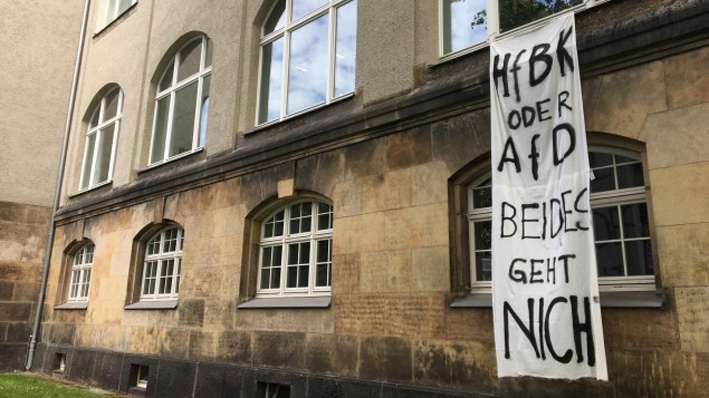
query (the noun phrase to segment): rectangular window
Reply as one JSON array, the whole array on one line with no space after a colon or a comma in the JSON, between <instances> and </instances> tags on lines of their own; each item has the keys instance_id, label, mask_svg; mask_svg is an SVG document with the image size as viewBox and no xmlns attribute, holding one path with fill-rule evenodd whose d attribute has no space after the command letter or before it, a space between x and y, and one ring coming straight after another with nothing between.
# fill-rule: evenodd
<instances>
[{"instance_id":1,"label":"rectangular window","mask_svg":"<svg viewBox=\"0 0 709 398\"><path fill-rule=\"evenodd\" d=\"M499 35L571 8L589 3L585 0L440 0L441 52L443 56L472 48L477 48L487 43L488 36Z\"/></svg>"},{"instance_id":2,"label":"rectangular window","mask_svg":"<svg viewBox=\"0 0 709 398\"><path fill-rule=\"evenodd\" d=\"M109 24L120 16L133 5L137 3L137 0L106 0L106 11L104 21L104 26Z\"/></svg>"}]
</instances>

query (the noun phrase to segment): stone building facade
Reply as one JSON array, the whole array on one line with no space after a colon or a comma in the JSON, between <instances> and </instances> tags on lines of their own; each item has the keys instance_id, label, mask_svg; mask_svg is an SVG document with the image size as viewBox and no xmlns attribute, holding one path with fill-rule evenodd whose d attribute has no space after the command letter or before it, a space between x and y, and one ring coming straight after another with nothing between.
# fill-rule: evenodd
<instances>
[{"instance_id":1,"label":"stone building facade","mask_svg":"<svg viewBox=\"0 0 709 398\"><path fill-rule=\"evenodd\" d=\"M597 237L597 249L620 253L620 272L600 263L604 330L609 382L497 378L484 237L485 213L476 202L490 170L489 52L484 43L445 50L452 1L321 1L300 20L297 1L190 2L141 0L92 2L76 107L74 115L36 359L33 368L55 376L148 396L383 396L702 396L704 375L709 374L709 266L704 256L709 246L709 145L705 127L709 105L708 47L709 5L705 1L621 0L581 4L575 11L588 138L595 174L617 184L593 198L600 221L607 212L620 236ZM305 42L310 53L336 47L321 64L299 62L300 33L322 28L330 43ZM299 97L296 87L315 90L300 74L329 76L318 101Z\"/></svg>"},{"instance_id":2,"label":"stone building facade","mask_svg":"<svg viewBox=\"0 0 709 398\"><path fill-rule=\"evenodd\" d=\"M53 197L62 143L62 133L65 122L81 13L81 4L77 1L68 1L63 4L49 0L34 2L0 4L0 44L4 49L3 72L0 76L0 107L2 114L0 121L0 136L3 140L3 153L0 157L0 371L23 368L26 359L27 345L34 321Z\"/></svg>"}]
</instances>

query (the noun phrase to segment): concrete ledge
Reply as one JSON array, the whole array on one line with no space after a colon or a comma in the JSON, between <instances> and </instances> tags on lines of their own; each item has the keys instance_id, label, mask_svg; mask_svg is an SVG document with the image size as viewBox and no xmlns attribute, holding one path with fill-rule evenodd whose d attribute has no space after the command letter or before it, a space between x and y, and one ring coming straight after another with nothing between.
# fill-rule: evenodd
<instances>
[{"instance_id":1,"label":"concrete ledge","mask_svg":"<svg viewBox=\"0 0 709 398\"><path fill-rule=\"evenodd\" d=\"M237 308L242 309L273 308L326 308L330 306L331 300L331 296L319 296L315 297L289 297L267 298L255 298L237 305Z\"/></svg>"},{"instance_id":2,"label":"concrete ledge","mask_svg":"<svg viewBox=\"0 0 709 398\"><path fill-rule=\"evenodd\" d=\"M158 310L163 309L173 309L177 308L178 304L178 299L168 300L141 301L131 304L125 306L124 309L129 310L147 310L154 309Z\"/></svg>"},{"instance_id":3,"label":"concrete ledge","mask_svg":"<svg viewBox=\"0 0 709 398\"><path fill-rule=\"evenodd\" d=\"M85 302L68 302L58 305L53 308L56 310L84 310L88 308L88 301L83 301Z\"/></svg>"}]
</instances>

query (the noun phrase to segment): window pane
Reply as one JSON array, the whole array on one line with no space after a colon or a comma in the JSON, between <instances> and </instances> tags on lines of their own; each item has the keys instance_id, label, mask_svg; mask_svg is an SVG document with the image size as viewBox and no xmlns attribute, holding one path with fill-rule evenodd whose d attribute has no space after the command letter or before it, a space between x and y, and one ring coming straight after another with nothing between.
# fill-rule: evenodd
<instances>
[{"instance_id":1,"label":"window pane","mask_svg":"<svg viewBox=\"0 0 709 398\"><path fill-rule=\"evenodd\" d=\"M90 186L90 177L91 171L93 167L94 151L96 142L96 134L93 134L87 137L86 151L85 155L84 168L82 176L82 190Z\"/></svg>"},{"instance_id":2,"label":"window pane","mask_svg":"<svg viewBox=\"0 0 709 398\"><path fill-rule=\"evenodd\" d=\"M318 203L318 230L323 230L332 229L332 206L324 203Z\"/></svg>"},{"instance_id":3,"label":"window pane","mask_svg":"<svg viewBox=\"0 0 709 398\"><path fill-rule=\"evenodd\" d=\"M273 42L263 46L262 59L261 80L258 123L263 123L280 117L282 85L283 57L283 37Z\"/></svg>"},{"instance_id":4,"label":"window pane","mask_svg":"<svg viewBox=\"0 0 709 398\"><path fill-rule=\"evenodd\" d=\"M287 273L287 282L286 287L291 288L296 287L297 285L297 275L298 267L289 267Z\"/></svg>"},{"instance_id":5,"label":"window pane","mask_svg":"<svg viewBox=\"0 0 709 398\"><path fill-rule=\"evenodd\" d=\"M301 243L300 246L300 251L299 264L305 264L309 263L310 259L310 243Z\"/></svg>"},{"instance_id":6,"label":"window pane","mask_svg":"<svg viewBox=\"0 0 709 398\"><path fill-rule=\"evenodd\" d=\"M645 203L638 203L640 204L623 205L621 209L623 224L623 228L624 238L649 237L649 223L647 211L647 207Z\"/></svg>"},{"instance_id":7,"label":"window pane","mask_svg":"<svg viewBox=\"0 0 709 398\"><path fill-rule=\"evenodd\" d=\"M298 267L298 280L297 287L306 287L308 286L309 266L305 265L306 266L302 266Z\"/></svg>"},{"instance_id":8,"label":"window pane","mask_svg":"<svg viewBox=\"0 0 709 398\"><path fill-rule=\"evenodd\" d=\"M652 254L650 240L641 240L639 241L635 241L625 242L625 248L627 260L628 275L653 275Z\"/></svg>"},{"instance_id":9,"label":"window pane","mask_svg":"<svg viewBox=\"0 0 709 398\"><path fill-rule=\"evenodd\" d=\"M263 289L267 289L271 286L269 286L270 276L270 268L262 268L261 273L261 283L260 288Z\"/></svg>"},{"instance_id":10,"label":"window pane","mask_svg":"<svg viewBox=\"0 0 709 398\"><path fill-rule=\"evenodd\" d=\"M477 209L484 208L492 206L492 191L490 186L478 188L473 189L473 207ZM488 183L489 185L489 181L485 181Z\"/></svg>"},{"instance_id":11,"label":"window pane","mask_svg":"<svg viewBox=\"0 0 709 398\"><path fill-rule=\"evenodd\" d=\"M596 244L596 251L598 266L598 276L624 276L623 257L621 242L613 242L611 243L606 243Z\"/></svg>"},{"instance_id":12,"label":"window pane","mask_svg":"<svg viewBox=\"0 0 709 398\"><path fill-rule=\"evenodd\" d=\"M612 166L607 168L597 169L592 170L594 178L590 183L591 192L593 193L607 191L616 189L615 187L614 172Z\"/></svg>"},{"instance_id":13,"label":"window pane","mask_svg":"<svg viewBox=\"0 0 709 398\"><path fill-rule=\"evenodd\" d=\"M329 264L318 264L316 270L316 279L315 284L317 287L321 287L330 286L329 277L329 268L330 268Z\"/></svg>"},{"instance_id":14,"label":"window pane","mask_svg":"<svg viewBox=\"0 0 709 398\"><path fill-rule=\"evenodd\" d=\"M644 184L642 165L639 163L634 163L636 164L631 164L619 166L617 168L618 181L619 189L626 188L643 186Z\"/></svg>"},{"instance_id":15,"label":"window pane","mask_svg":"<svg viewBox=\"0 0 709 398\"><path fill-rule=\"evenodd\" d=\"M288 265L294 265L298 263L299 254L299 250L300 246L297 244L290 244L288 247Z\"/></svg>"},{"instance_id":16,"label":"window pane","mask_svg":"<svg viewBox=\"0 0 709 398\"><path fill-rule=\"evenodd\" d=\"M96 163L96 169L92 185L98 184L108 180L109 176L109 169L112 150L115 124L111 124L111 125L101 130L98 141L98 149Z\"/></svg>"},{"instance_id":17,"label":"window pane","mask_svg":"<svg viewBox=\"0 0 709 398\"><path fill-rule=\"evenodd\" d=\"M294 21L300 18L310 12L324 5L329 1L326 0L292 0L292 16L291 20Z\"/></svg>"},{"instance_id":18,"label":"window pane","mask_svg":"<svg viewBox=\"0 0 709 398\"><path fill-rule=\"evenodd\" d=\"M205 59L204 68L208 67L212 65L212 61L213 47L211 40L207 39L205 40L206 44Z\"/></svg>"},{"instance_id":19,"label":"window pane","mask_svg":"<svg viewBox=\"0 0 709 398\"><path fill-rule=\"evenodd\" d=\"M593 222L595 238L596 241L602 241L620 238L620 229L618 217L618 210L616 206L610 206L612 207L594 208L593 211Z\"/></svg>"},{"instance_id":20,"label":"window pane","mask_svg":"<svg viewBox=\"0 0 709 398\"><path fill-rule=\"evenodd\" d=\"M168 117L170 97L168 96L157 101L157 106L155 118L155 126L153 134L152 147L150 162L154 163L164 159L164 154Z\"/></svg>"},{"instance_id":21,"label":"window pane","mask_svg":"<svg viewBox=\"0 0 709 398\"><path fill-rule=\"evenodd\" d=\"M105 101L105 105L103 119L102 121L106 121L116 116L118 112L118 104L119 90L114 90L110 95L106 97Z\"/></svg>"},{"instance_id":22,"label":"window pane","mask_svg":"<svg viewBox=\"0 0 709 398\"><path fill-rule=\"evenodd\" d=\"M133 0L117 0L119 1L118 6L118 13L119 15L125 11L133 4Z\"/></svg>"},{"instance_id":23,"label":"window pane","mask_svg":"<svg viewBox=\"0 0 709 398\"><path fill-rule=\"evenodd\" d=\"M493 221L482 221L474 223L475 245L475 250L486 250L491 249L492 222Z\"/></svg>"},{"instance_id":24,"label":"window pane","mask_svg":"<svg viewBox=\"0 0 709 398\"><path fill-rule=\"evenodd\" d=\"M487 23L486 0L443 0L443 48L445 54L460 50L486 40L488 35L487 32Z\"/></svg>"},{"instance_id":25,"label":"window pane","mask_svg":"<svg viewBox=\"0 0 709 398\"><path fill-rule=\"evenodd\" d=\"M593 168L603 166L608 166L613 164L613 155L607 153L593 152L589 152L589 165Z\"/></svg>"},{"instance_id":26,"label":"window pane","mask_svg":"<svg viewBox=\"0 0 709 398\"><path fill-rule=\"evenodd\" d=\"M501 32L515 28L544 17L558 12L578 4L581 4L583 0L558 0L554 1L544 0L499 0L499 23Z\"/></svg>"},{"instance_id":27,"label":"window pane","mask_svg":"<svg viewBox=\"0 0 709 398\"><path fill-rule=\"evenodd\" d=\"M279 0L276 4L264 25L264 35L268 34L285 26L285 14L286 0Z\"/></svg>"},{"instance_id":28,"label":"window pane","mask_svg":"<svg viewBox=\"0 0 709 398\"><path fill-rule=\"evenodd\" d=\"M335 88L334 97L336 97L350 93L354 91L355 77L356 45L357 17L357 1L352 1L337 9L337 26L335 56Z\"/></svg>"},{"instance_id":29,"label":"window pane","mask_svg":"<svg viewBox=\"0 0 709 398\"><path fill-rule=\"evenodd\" d=\"M192 41L188 44L180 51L179 56L178 72L177 81L179 82L190 76L194 75L200 70L201 52L201 47L202 39Z\"/></svg>"},{"instance_id":30,"label":"window pane","mask_svg":"<svg viewBox=\"0 0 709 398\"><path fill-rule=\"evenodd\" d=\"M100 110L100 106L98 106L97 105L96 110L92 116L92 117L89 124L89 129L93 129L94 128L99 124Z\"/></svg>"},{"instance_id":31,"label":"window pane","mask_svg":"<svg viewBox=\"0 0 709 398\"><path fill-rule=\"evenodd\" d=\"M174 61L170 63L170 64L166 69L165 73L163 77L160 82L159 86L158 91L162 91L172 86L172 82L174 70Z\"/></svg>"},{"instance_id":32,"label":"window pane","mask_svg":"<svg viewBox=\"0 0 709 398\"><path fill-rule=\"evenodd\" d=\"M173 118L172 133L168 157L174 156L192 150L197 95L198 83L194 82L176 92Z\"/></svg>"},{"instance_id":33,"label":"window pane","mask_svg":"<svg viewBox=\"0 0 709 398\"><path fill-rule=\"evenodd\" d=\"M492 256L490 251L486 251L484 252L479 252L475 253L476 275L476 281L492 281Z\"/></svg>"},{"instance_id":34,"label":"window pane","mask_svg":"<svg viewBox=\"0 0 709 398\"><path fill-rule=\"evenodd\" d=\"M206 135L208 118L209 104L210 76L210 75L204 77L203 82L201 102L200 117L199 134L198 143L198 147L203 147L206 142Z\"/></svg>"},{"instance_id":35,"label":"window pane","mask_svg":"<svg viewBox=\"0 0 709 398\"><path fill-rule=\"evenodd\" d=\"M291 36L290 61L288 85L287 115L318 104L325 102L326 96L328 74L324 71L328 71L328 16L327 14L294 31Z\"/></svg>"},{"instance_id":36,"label":"window pane","mask_svg":"<svg viewBox=\"0 0 709 398\"><path fill-rule=\"evenodd\" d=\"M317 241L317 263L325 263L330 261L330 247L331 241L329 240Z\"/></svg>"}]
</instances>

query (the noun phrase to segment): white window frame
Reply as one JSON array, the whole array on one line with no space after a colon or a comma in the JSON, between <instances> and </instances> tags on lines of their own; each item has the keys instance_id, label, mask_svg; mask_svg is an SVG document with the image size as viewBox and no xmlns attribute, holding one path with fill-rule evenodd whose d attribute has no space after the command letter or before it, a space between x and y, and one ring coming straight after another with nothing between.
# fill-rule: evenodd
<instances>
[{"instance_id":1,"label":"white window frame","mask_svg":"<svg viewBox=\"0 0 709 398\"><path fill-rule=\"evenodd\" d=\"M90 243L81 247L74 255L72 259L72 267L70 275L67 298L67 302L87 302L89 298L94 257L95 245Z\"/></svg>"},{"instance_id":2,"label":"white window frame","mask_svg":"<svg viewBox=\"0 0 709 398\"><path fill-rule=\"evenodd\" d=\"M123 93L121 89L117 87L102 97L100 103L92 114L85 139L84 153L81 170L79 188L80 193L112 182L117 144L122 119L123 97ZM110 154L109 167L106 180L91 184L97 171L98 154L100 150L99 143L104 130L113 124L113 138L110 144L111 148ZM116 115L108 120L104 120L104 116L107 104L107 99L113 95L117 91L118 99ZM91 164L87 164L89 152L89 143L92 136L96 138L91 159ZM98 123L94 126L91 125L98 112ZM87 182L85 172L88 167L90 170Z\"/></svg>"},{"instance_id":3,"label":"white window frame","mask_svg":"<svg viewBox=\"0 0 709 398\"><path fill-rule=\"evenodd\" d=\"M272 213L262 222L260 230L257 288L257 297L300 296L323 296L330 295L331 289L332 265L332 225L334 217L334 209L331 203L319 200L307 199L288 203ZM287 287L289 245L309 243L308 282L306 287ZM264 249L281 247L280 272L280 281L278 286L274 288L262 288L262 269ZM310 217L311 227L310 232L291 233L290 222L292 218L291 211L293 206L307 204L312 205ZM317 267L319 263L317 259L317 246L320 241L328 241L329 249L328 259L324 264L327 268L327 286L316 286ZM266 237L266 224L283 211L283 232L281 236ZM329 228L323 229L318 229L319 204L329 205L330 212L321 214L329 214Z\"/></svg>"},{"instance_id":4,"label":"white window frame","mask_svg":"<svg viewBox=\"0 0 709 398\"><path fill-rule=\"evenodd\" d=\"M282 121L327 105L342 99L350 97L355 93L353 91L335 96L335 80L336 58L335 50L337 35L337 10L341 7L356 0L325 0L325 4L293 21L291 19L292 0L284 0L286 4L284 12L286 18L284 26L265 35L263 33L264 27L261 28L261 38L259 46L259 59L256 116L256 126L264 126ZM291 38L292 32L327 14L329 15L328 22L328 75L325 101L291 113L287 113L288 87L291 52ZM261 93L264 75L263 71L264 53L264 47L281 38L284 38L283 53L283 67L281 73L280 113L277 118L260 122L259 119L262 106L268 107L268 103L262 104L262 97ZM275 1L266 19L268 21L271 14L276 8L278 1Z\"/></svg>"},{"instance_id":5,"label":"white window frame","mask_svg":"<svg viewBox=\"0 0 709 398\"><path fill-rule=\"evenodd\" d=\"M151 138L148 159L148 166L156 166L190 154L202 150L206 142L206 130L204 142L200 142L200 137L203 118L208 117L208 111L203 115L203 105L201 100L203 93L205 77L211 76L212 64L206 65L208 45L211 45L210 40L207 36L202 35L189 41L177 50L168 66L172 66L172 70L166 67L158 81L157 90L168 72L172 72L172 78L170 86L156 93ZM191 150L170 156L169 153L171 141L173 137L173 123L176 93L181 89L195 82L198 84L195 105L195 115ZM179 69L180 53L184 48L198 40L201 40L200 66L198 72L177 82ZM152 161L153 148L155 144L158 115L158 102L165 98L169 98L168 112L166 120L166 128L163 146L163 156L159 159Z\"/></svg>"},{"instance_id":6,"label":"white window frame","mask_svg":"<svg viewBox=\"0 0 709 398\"><path fill-rule=\"evenodd\" d=\"M490 293L492 288L492 281L477 281L477 266L475 256L476 250L475 243L474 222L487 221L492 221L492 207L478 208L473 207L473 190L484 186L479 185L491 177L491 173L486 173L485 175L474 180L467 188L468 211L467 218L468 222L470 273L471 293ZM591 209L613 205L648 203L645 185L635 187L594 193L589 194ZM599 292L656 291L655 273L654 275L602 277L598 276ZM593 152L623 156L636 159L642 164L639 154L631 151L614 148L595 146L589 146L589 152ZM624 239L621 233L621 238L614 239L622 243L636 238ZM623 244L623 260L626 264L625 248ZM654 240L650 235L649 240L653 246ZM597 242L594 237L594 247Z\"/></svg>"},{"instance_id":7,"label":"white window frame","mask_svg":"<svg viewBox=\"0 0 709 398\"><path fill-rule=\"evenodd\" d=\"M123 10L120 10L120 0L105 0L105 10L103 27L108 25L119 17L139 1L137 0L131 0L130 5Z\"/></svg>"},{"instance_id":8,"label":"white window frame","mask_svg":"<svg viewBox=\"0 0 709 398\"><path fill-rule=\"evenodd\" d=\"M178 298L181 272L181 267L182 251L184 240L184 233L183 229L177 226L171 226L163 229L154 235L146 242L140 289L140 301L174 300ZM165 245L166 239L171 231L176 231L174 250L166 250ZM171 279L171 284L170 291L165 293L160 293L160 285L161 279ZM173 266L172 273L168 275L164 273L169 261L174 261ZM147 275L150 263L155 263L155 275ZM146 292L146 284L150 278L153 282L152 291ZM151 245L158 245L158 250L151 253L150 249Z\"/></svg>"},{"instance_id":9,"label":"white window frame","mask_svg":"<svg viewBox=\"0 0 709 398\"><path fill-rule=\"evenodd\" d=\"M488 39L477 43L473 43L469 46L449 53L445 53L445 37L444 0L438 0L439 27L439 56L443 62L475 51L488 46L490 41L523 32L532 29L550 19L562 14L572 12L576 12L590 8L598 4L610 1L612 0L583 0L582 3L568 8L559 12L533 21L502 33L499 32L499 23L498 0L486 0L487 24Z\"/></svg>"}]
</instances>

